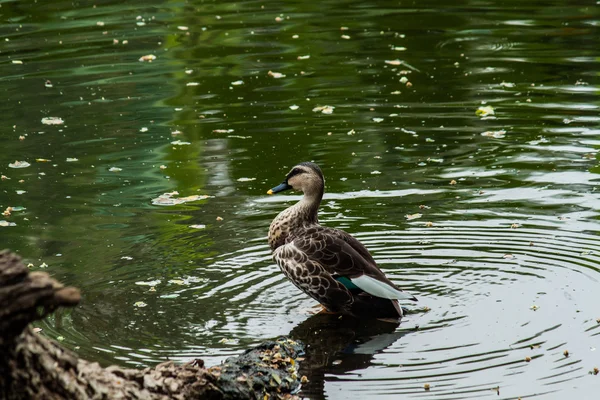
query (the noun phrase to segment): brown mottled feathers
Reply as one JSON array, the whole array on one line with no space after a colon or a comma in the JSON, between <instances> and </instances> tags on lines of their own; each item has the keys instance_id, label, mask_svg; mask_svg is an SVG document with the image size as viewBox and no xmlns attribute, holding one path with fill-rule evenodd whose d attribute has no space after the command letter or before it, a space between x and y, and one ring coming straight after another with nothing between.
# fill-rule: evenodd
<instances>
[{"instance_id":1,"label":"brown mottled feathers","mask_svg":"<svg viewBox=\"0 0 600 400\"><path fill-rule=\"evenodd\" d=\"M322 304L331 311L353 314L352 309L361 304L353 305L357 300L354 294L334 277L342 276L352 278L363 275L367 275L400 290L383 274L366 248L356 239L343 231L317 225L309 227L296 229L292 235L288 237L286 243L275 250L273 257L284 273L296 286ZM375 297L361 291L359 301L376 301ZM397 302L379 298L379 302L386 303L393 307L394 313L397 309Z\"/></svg>"}]
</instances>

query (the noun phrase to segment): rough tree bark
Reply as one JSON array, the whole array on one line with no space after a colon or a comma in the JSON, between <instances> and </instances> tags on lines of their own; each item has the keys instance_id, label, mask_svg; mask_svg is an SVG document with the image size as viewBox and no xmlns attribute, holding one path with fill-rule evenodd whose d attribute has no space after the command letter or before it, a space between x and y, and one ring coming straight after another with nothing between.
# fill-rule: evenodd
<instances>
[{"instance_id":1,"label":"rough tree bark","mask_svg":"<svg viewBox=\"0 0 600 400\"><path fill-rule=\"evenodd\" d=\"M296 359L303 351L303 344L283 337L262 344L238 357L231 357L220 365L207 368L201 359L181 366L168 361L155 367L141 370L125 369L114 366L103 368L97 364L83 360L59 344L36 333L28 326L32 321L41 319L59 307L72 307L78 304L81 296L77 288L65 287L42 272L30 272L18 256L4 250L0 255L0 399L227 399L293 399L300 386Z\"/></svg>"}]
</instances>

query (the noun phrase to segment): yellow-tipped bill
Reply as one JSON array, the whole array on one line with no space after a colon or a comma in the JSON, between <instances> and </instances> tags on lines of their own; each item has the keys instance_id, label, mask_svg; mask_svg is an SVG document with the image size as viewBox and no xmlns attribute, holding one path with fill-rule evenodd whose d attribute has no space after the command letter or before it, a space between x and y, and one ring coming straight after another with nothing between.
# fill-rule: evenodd
<instances>
[{"instance_id":1,"label":"yellow-tipped bill","mask_svg":"<svg viewBox=\"0 0 600 400\"><path fill-rule=\"evenodd\" d=\"M267 192L268 195L272 195L274 193L272 189L269 189Z\"/></svg>"}]
</instances>

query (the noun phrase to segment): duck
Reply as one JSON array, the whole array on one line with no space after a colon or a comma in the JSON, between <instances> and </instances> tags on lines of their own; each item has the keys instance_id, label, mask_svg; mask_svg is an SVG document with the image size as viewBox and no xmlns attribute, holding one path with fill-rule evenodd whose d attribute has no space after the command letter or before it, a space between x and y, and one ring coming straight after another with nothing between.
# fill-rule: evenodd
<instances>
[{"instance_id":1,"label":"duck","mask_svg":"<svg viewBox=\"0 0 600 400\"><path fill-rule=\"evenodd\" d=\"M282 183L268 190L269 195L291 190L303 192L303 196L297 203L282 211L276 216L270 225L268 235L268 243L271 249L273 259L283 273L294 285L323 306L325 312L347 315L359 319L387 319L400 320L405 314L400 302L417 301L415 297L394 284L379 267L366 247L357 239L343 230L319 225L318 212L324 193L325 179L320 167L312 162L301 162L293 167L286 176Z\"/></svg>"}]
</instances>

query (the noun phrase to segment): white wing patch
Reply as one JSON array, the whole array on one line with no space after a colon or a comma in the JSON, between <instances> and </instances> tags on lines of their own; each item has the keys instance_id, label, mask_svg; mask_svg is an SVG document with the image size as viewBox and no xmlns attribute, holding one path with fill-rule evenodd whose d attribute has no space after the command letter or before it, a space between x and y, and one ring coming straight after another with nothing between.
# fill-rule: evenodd
<instances>
[{"instance_id":1,"label":"white wing patch","mask_svg":"<svg viewBox=\"0 0 600 400\"><path fill-rule=\"evenodd\" d=\"M387 299L406 300L414 300L413 296L406 292L397 290L385 283L365 275L359 277L350 279L355 285L364 291L374 296Z\"/></svg>"}]
</instances>

